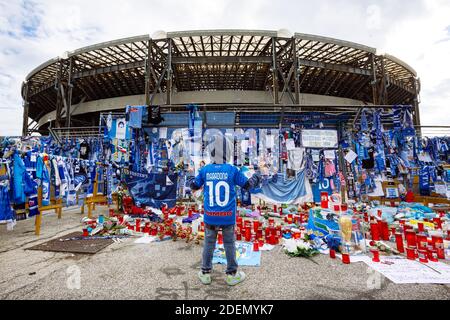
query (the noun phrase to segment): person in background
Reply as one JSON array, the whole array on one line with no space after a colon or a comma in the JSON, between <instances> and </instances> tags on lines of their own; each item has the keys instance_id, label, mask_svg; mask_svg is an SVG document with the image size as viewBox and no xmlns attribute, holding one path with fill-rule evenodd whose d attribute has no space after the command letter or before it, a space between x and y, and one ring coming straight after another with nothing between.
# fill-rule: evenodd
<instances>
[{"instance_id":1,"label":"person in background","mask_svg":"<svg viewBox=\"0 0 450 320\"><path fill-rule=\"evenodd\" d=\"M207 285L211 283L211 276L213 255L219 230L221 230L223 235L223 239L227 262L226 276L226 284L233 286L245 280L246 276L243 271L238 271L238 264L236 259L235 238L236 210L236 186L246 189L251 189L259 185L261 179L258 174L254 174L251 178L247 178L237 167L229 164L208 164L200 169L198 174L190 183L191 190L195 191L204 188L204 212L205 234L204 244L202 258L202 269L198 274L199 279L203 284Z\"/></svg>"}]
</instances>

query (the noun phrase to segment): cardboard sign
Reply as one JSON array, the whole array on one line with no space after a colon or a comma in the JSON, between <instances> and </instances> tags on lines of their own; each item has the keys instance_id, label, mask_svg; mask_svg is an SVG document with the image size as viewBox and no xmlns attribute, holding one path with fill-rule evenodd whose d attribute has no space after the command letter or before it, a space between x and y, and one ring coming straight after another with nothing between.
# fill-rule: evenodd
<instances>
[{"instance_id":1,"label":"cardboard sign","mask_svg":"<svg viewBox=\"0 0 450 320\"><path fill-rule=\"evenodd\" d=\"M338 149L338 135L337 130L321 130L316 129L316 130L301 130L302 143L302 147L311 148L331 148Z\"/></svg>"}]
</instances>

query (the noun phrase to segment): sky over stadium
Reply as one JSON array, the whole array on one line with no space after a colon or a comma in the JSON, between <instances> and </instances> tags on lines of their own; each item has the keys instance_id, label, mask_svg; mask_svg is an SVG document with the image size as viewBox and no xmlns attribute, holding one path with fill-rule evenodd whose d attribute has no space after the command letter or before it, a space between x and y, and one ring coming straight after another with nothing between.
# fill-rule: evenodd
<instances>
[{"instance_id":1,"label":"sky over stadium","mask_svg":"<svg viewBox=\"0 0 450 320\"><path fill-rule=\"evenodd\" d=\"M160 30L169 31L212 29L253 29L272 30L287 29L292 32L309 33L351 41L377 48L378 53L389 53L404 61L416 70L421 80L421 120L423 125L450 125L450 113L447 109L450 102L450 1L446 0L380 0L376 1L354 0L289 1L279 0L210 0L166 1L132 0L123 1L95 0L24 0L18 1L0 0L0 136L21 134L23 108L20 90L22 82L30 71L47 60L84 46L125 37L147 34L151 35Z\"/></svg>"}]
</instances>

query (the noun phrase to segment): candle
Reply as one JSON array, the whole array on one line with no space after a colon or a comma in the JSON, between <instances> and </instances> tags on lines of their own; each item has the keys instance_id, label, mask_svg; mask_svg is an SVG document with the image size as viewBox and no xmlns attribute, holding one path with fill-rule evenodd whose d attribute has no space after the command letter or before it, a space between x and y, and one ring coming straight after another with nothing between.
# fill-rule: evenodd
<instances>
[{"instance_id":1,"label":"candle","mask_svg":"<svg viewBox=\"0 0 450 320\"><path fill-rule=\"evenodd\" d=\"M223 244L223 236L222 232L218 232L218 243L219 245Z\"/></svg>"},{"instance_id":2,"label":"candle","mask_svg":"<svg viewBox=\"0 0 450 320\"><path fill-rule=\"evenodd\" d=\"M373 255L372 261L375 262L380 262L380 253L378 249L372 249L370 250Z\"/></svg>"},{"instance_id":3,"label":"candle","mask_svg":"<svg viewBox=\"0 0 450 320\"><path fill-rule=\"evenodd\" d=\"M288 219L287 219L289 224L292 224L293 222L293 214L288 214Z\"/></svg>"},{"instance_id":4,"label":"candle","mask_svg":"<svg viewBox=\"0 0 450 320\"><path fill-rule=\"evenodd\" d=\"M416 234L414 230L406 230L405 235L406 233L405 239L406 237L407 246L410 247L415 247L416 245Z\"/></svg>"},{"instance_id":5,"label":"candle","mask_svg":"<svg viewBox=\"0 0 450 320\"><path fill-rule=\"evenodd\" d=\"M88 229L87 228L83 228L83 237L85 237L89 236Z\"/></svg>"},{"instance_id":6,"label":"candle","mask_svg":"<svg viewBox=\"0 0 450 320\"><path fill-rule=\"evenodd\" d=\"M420 233L423 232L424 232L424 224L421 222L419 222L418 225L418 229Z\"/></svg>"},{"instance_id":7,"label":"candle","mask_svg":"<svg viewBox=\"0 0 450 320\"><path fill-rule=\"evenodd\" d=\"M409 247L409 245L406 249L407 257L407 259L411 260L415 260L416 256L416 251L415 247Z\"/></svg>"},{"instance_id":8,"label":"candle","mask_svg":"<svg viewBox=\"0 0 450 320\"><path fill-rule=\"evenodd\" d=\"M428 263L427 252L427 250L419 249L418 251L419 261L423 263Z\"/></svg>"},{"instance_id":9,"label":"candle","mask_svg":"<svg viewBox=\"0 0 450 320\"><path fill-rule=\"evenodd\" d=\"M396 234L395 232L395 237L396 241L397 249L400 253L404 253L405 250L404 249L402 233L398 232Z\"/></svg>"},{"instance_id":10,"label":"candle","mask_svg":"<svg viewBox=\"0 0 450 320\"><path fill-rule=\"evenodd\" d=\"M382 240L388 241L389 239L389 230L388 223L384 221L379 221L379 223L381 227L381 234Z\"/></svg>"},{"instance_id":11,"label":"candle","mask_svg":"<svg viewBox=\"0 0 450 320\"><path fill-rule=\"evenodd\" d=\"M257 240L256 239L253 243L253 250L254 252L258 252L259 250L259 244Z\"/></svg>"},{"instance_id":12,"label":"candle","mask_svg":"<svg viewBox=\"0 0 450 320\"><path fill-rule=\"evenodd\" d=\"M417 248L420 250L426 250L428 245L427 236L424 234L418 234L417 237Z\"/></svg>"},{"instance_id":13,"label":"candle","mask_svg":"<svg viewBox=\"0 0 450 320\"><path fill-rule=\"evenodd\" d=\"M379 235L379 231L378 224L376 223L372 223L371 222L370 227L371 232L372 240L377 241L381 240L380 239Z\"/></svg>"},{"instance_id":14,"label":"candle","mask_svg":"<svg viewBox=\"0 0 450 320\"><path fill-rule=\"evenodd\" d=\"M253 220L253 224L254 232L257 233L259 228L259 221L257 220Z\"/></svg>"},{"instance_id":15,"label":"candle","mask_svg":"<svg viewBox=\"0 0 450 320\"><path fill-rule=\"evenodd\" d=\"M439 259L445 259L445 255L444 248L443 240L442 236L434 235L436 236L432 236L433 245L437 252L437 255Z\"/></svg>"},{"instance_id":16,"label":"candle","mask_svg":"<svg viewBox=\"0 0 450 320\"><path fill-rule=\"evenodd\" d=\"M140 224L141 220L140 219L136 219L136 231L139 232L140 232L141 228L140 230Z\"/></svg>"},{"instance_id":17,"label":"candle","mask_svg":"<svg viewBox=\"0 0 450 320\"><path fill-rule=\"evenodd\" d=\"M434 226L435 224L436 229L438 229L442 230L442 221L440 217L436 217L438 218L433 218Z\"/></svg>"},{"instance_id":18,"label":"candle","mask_svg":"<svg viewBox=\"0 0 450 320\"><path fill-rule=\"evenodd\" d=\"M331 249L329 250L330 258L335 259L336 258L336 254L335 250Z\"/></svg>"},{"instance_id":19,"label":"candle","mask_svg":"<svg viewBox=\"0 0 450 320\"><path fill-rule=\"evenodd\" d=\"M342 253L342 262L345 264L350 264L350 255L347 253Z\"/></svg>"},{"instance_id":20,"label":"candle","mask_svg":"<svg viewBox=\"0 0 450 320\"><path fill-rule=\"evenodd\" d=\"M321 208L325 208L324 209L328 208L328 193L326 192L321 192Z\"/></svg>"},{"instance_id":21,"label":"candle","mask_svg":"<svg viewBox=\"0 0 450 320\"><path fill-rule=\"evenodd\" d=\"M428 247L427 255L429 260L433 262L438 262L438 257L437 250L431 247L429 249Z\"/></svg>"}]
</instances>

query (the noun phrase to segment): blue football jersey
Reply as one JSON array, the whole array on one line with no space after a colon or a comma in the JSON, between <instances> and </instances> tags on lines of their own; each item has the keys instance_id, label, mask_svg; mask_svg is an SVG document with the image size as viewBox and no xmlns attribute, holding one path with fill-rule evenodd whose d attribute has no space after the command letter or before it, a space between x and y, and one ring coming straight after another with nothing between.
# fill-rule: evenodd
<instances>
[{"instance_id":1,"label":"blue football jersey","mask_svg":"<svg viewBox=\"0 0 450 320\"><path fill-rule=\"evenodd\" d=\"M204 218L204 223L211 225L231 225L235 224L236 218L236 186L243 187L249 179L236 167L229 164L209 164L202 168L195 179L195 184L199 187L204 186L204 209L205 213Z\"/></svg>"}]
</instances>

